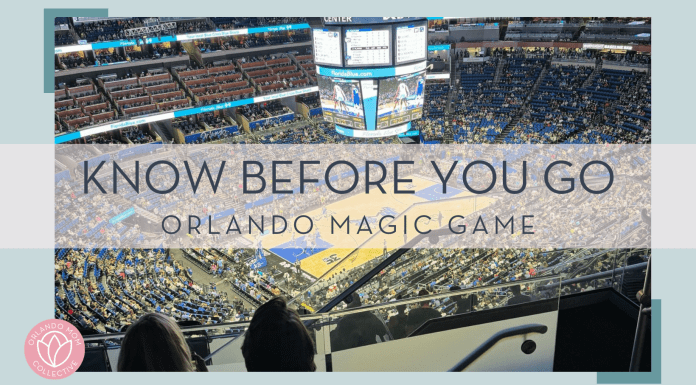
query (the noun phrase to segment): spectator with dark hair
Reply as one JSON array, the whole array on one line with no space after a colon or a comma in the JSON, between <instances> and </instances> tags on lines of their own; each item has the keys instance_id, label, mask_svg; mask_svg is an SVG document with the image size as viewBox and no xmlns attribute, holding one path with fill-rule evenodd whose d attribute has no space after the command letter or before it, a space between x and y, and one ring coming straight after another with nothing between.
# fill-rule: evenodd
<instances>
[{"instance_id":1,"label":"spectator with dark hair","mask_svg":"<svg viewBox=\"0 0 696 385\"><path fill-rule=\"evenodd\" d=\"M531 302L532 300L530 296L525 295L521 293L521 290L520 285L516 285L510 288L513 295L514 296L510 298L507 303L509 305L514 305Z\"/></svg>"},{"instance_id":2,"label":"spectator with dark hair","mask_svg":"<svg viewBox=\"0 0 696 385\"><path fill-rule=\"evenodd\" d=\"M406 308L406 305L396 305L397 315L391 316L388 320L388 326L393 338L398 339L403 338L407 336L406 331L406 326L408 317L405 312ZM401 300L402 296L399 294L396 298L396 300Z\"/></svg>"},{"instance_id":3,"label":"spectator with dark hair","mask_svg":"<svg viewBox=\"0 0 696 385\"><path fill-rule=\"evenodd\" d=\"M277 371L305 371L312 372L316 370L314 359L315 350L312 338L296 312L288 308L285 300L281 297L276 297L259 307L255 312L248 329L242 347L242 353L244 357L247 371L252 372L264 371L268 372Z\"/></svg>"},{"instance_id":4,"label":"spectator with dark hair","mask_svg":"<svg viewBox=\"0 0 696 385\"><path fill-rule=\"evenodd\" d=\"M440 318L441 316L440 312L430 307L430 300L422 301L419 307L411 310L408 315L406 330L407 328L407 334L411 334L413 331L426 322L431 319ZM426 289L419 290L418 296L421 297L426 296L430 294Z\"/></svg>"},{"instance_id":5,"label":"spectator with dark hair","mask_svg":"<svg viewBox=\"0 0 696 385\"><path fill-rule=\"evenodd\" d=\"M179 327L172 318L160 313L150 313L144 315L134 323L128 327L120 349L117 371L122 372L181 372L208 371L202 359L198 355L192 354Z\"/></svg>"},{"instance_id":6,"label":"spectator with dark hair","mask_svg":"<svg viewBox=\"0 0 696 385\"><path fill-rule=\"evenodd\" d=\"M472 302L473 298L470 296L457 295L452 297L452 300L456 303L456 307L453 314L464 314L470 312L472 308ZM454 285L449 288L450 291L454 291L461 290L461 286Z\"/></svg>"},{"instance_id":7,"label":"spectator with dark hair","mask_svg":"<svg viewBox=\"0 0 696 385\"><path fill-rule=\"evenodd\" d=\"M339 320L335 330L331 332L331 339L332 351L337 351L389 341L389 333L386 327L382 321L370 311L362 311L362 312L350 314L343 317ZM354 292L351 296L347 308L354 309L361 306L361 299L358 293Z\"/></svg>"}]
</instances>

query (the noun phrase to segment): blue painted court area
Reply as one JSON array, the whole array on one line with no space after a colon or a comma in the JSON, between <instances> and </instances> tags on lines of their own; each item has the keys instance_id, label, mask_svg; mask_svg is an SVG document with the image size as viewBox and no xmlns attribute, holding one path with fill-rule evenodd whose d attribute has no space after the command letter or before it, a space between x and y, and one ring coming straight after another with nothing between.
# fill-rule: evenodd
<instances>
[{"instance_id":1,"label":"blue painted court area","mask_svg":"<svg viewBox=\"0 0 696 385\"><path fill-rule=\"evenodd\" d=\"M386 215L396 216L400 213L396 211L396 210L390 207L383 207L379 212L378 214L381 216L388 216Z\"/></svg>"},{"instance_id":2,"label":"blue painted court area","mask_svg":"<svg viewBox=\"0 0 696 385\"><path fill-rule=\"evenodd\" d=\"M318 253L332 247L333 245L325 241L320 237L317 239L316 246L313 250L306 247L308 243L306 237L304 236L277 246L268 250L291 263L295 263L297 260L301 260L310 256Z\"/></svg>"},{"instance_id":3,"label":"blue painted court area","mask_svg":"<svg viewBox=\"0 0 696 385\"><path fill-rule=\"evenodd\" d=\"M377 224L378 221L377 218L373 217L366 217L366 220L367 224L372 225ZM361 217L360 219L352 220L350 220L351 225L353 225L359 227L362 223L363 221Z\"/></svg>"},{"instance_id":4,"label":"blue painted court area","mask_svg":"<svg viewBox=\"0 0 696 385\"><path fill-rule=\"evenodd\" d=\"M430 201L437 200L445 199L453 197L463 191L458 189L447 186L447 194L442 194L442 184L436 184L429 187L423 189L416 192L415 195L419 197Z\"/></svg>"}]
</instances>

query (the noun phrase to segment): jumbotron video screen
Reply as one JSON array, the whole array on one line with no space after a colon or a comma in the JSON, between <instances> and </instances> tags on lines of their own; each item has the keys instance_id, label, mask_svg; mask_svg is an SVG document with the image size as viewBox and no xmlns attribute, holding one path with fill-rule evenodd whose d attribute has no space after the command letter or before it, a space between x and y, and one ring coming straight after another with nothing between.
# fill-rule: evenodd
<instances>
[{"instance_id":1,"label":"jumbotron video screen","mask_svg":"<svg viewBox=\"0 0 696 385\"><path fill-rule=\"evenodd\" d=\"M360 88L360 82L356 80L345 79L329 77L319 75L317 78L322 109L325 121L332 122L339 125L356 129L365 129L365 116L362 101L362 94Z\"/></svg>"},{"instance_id":2,"label":"jumbotron video screen","mask_svg":"<svg viewBox=\"0 0 696 385\"><path fill-rule=\"evenodd\" d=\"M377 128L380 129L389 127L417 119L421 118L423 113L425 77L425 71L408 75L383 79L379 80L378 109Z\"/></svg>"}]
</instances>

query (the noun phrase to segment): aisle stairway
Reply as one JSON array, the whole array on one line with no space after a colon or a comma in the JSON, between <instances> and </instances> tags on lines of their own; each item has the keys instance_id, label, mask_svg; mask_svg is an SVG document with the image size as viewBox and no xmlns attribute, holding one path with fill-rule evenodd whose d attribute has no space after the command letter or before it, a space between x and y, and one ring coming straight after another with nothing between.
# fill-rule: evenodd
<instances>
[{"instance_id":1,"label":"aisle stairway","mask_svg":"<svg viewBox=\"0 0 696 385\"><path fill-rule=\"evenodd\" d=\"M513 130L521 119L524 112L528 110L528 106L533 97L538 90L547 72L547 68L543 67L522 106L516 112L514 116L502 132L496 136L494 143L496 144L500 144L504 143L504 138L507 137L508 133Z\"/></svg>"},{"instance_id":2,"label":"aisle stairway","mask_svg":"<svg viewBox=\"0 0 696 385\"><path fill-rule=\"evenodd\" d=\"M586 23L587 22L583 21L579 29L576 31L571 39L573 41L577 41L585 30L586 28Z\"/></svg>"},{"instance_id":3,"label":"aisle stairway","mask_svg":"<svg viewBox=\"0 0 696 385\"><path fill-rule=\"evenodd\" d=\"M503 71L504 66L507 60L501 57L498 62L493 82L495 86L496 85L498 84Z\"/></svg>"},{"instance_id":4,"label":"aisle stairway","mask_svg":"<svg viewBox=\"0 0 696 385\"><path fill-rule=\"evenodd\" d=\"M592 84L593 84L594 80L599 73L600 73L603 66L603 62L599 61L595 66L595 68L582 85L582 88L586 88Z\"/></svg>"},{"instance_id":5,"label":"aisle stairway","mask_svg":"<svg viewBox=\"0 0 696 385\"><path fill-rule=\"evenodd\" d=\"M169 133L169 129L160 122L155 122L150 124L153 129L159 136L162 139L163 143L168 144L173 142L173 138L170 132Z\"/></svg>"},{"instance_id":6,"label":"aisle stairway","mask_svg":"<svg viewBox=\"0 0 696 385\"><path fill-rule=\"evenodd\" d=\"M509 21L505 20L499 23L499 40L504 41L505 39L506 34L508 26L508 22Z\"/></svg>"},{"instance_id":7,"label":"aisle stairway","mask_svg":"<svg viewBox=\"0 0 696 385\"><path fill-rule=\"evenodd\" d=\"M460 71L456 70L456 64L455 66L455 70L452 77L450 81L450 86L445 113L446 119L452 112L452 105L454 101L454 98L457 92L460 78Z\"/></svg>"},{"instance_id":8,"label":"aisle stairway","mask_svg":"<svg viewBox=\"0 0 696 385\"><path fill-rule=\"evenodd\" d=\"M224 292L231 301L232 298L241 300L245 303L245 307L254 308L258 306L252 303L246 298L236 294L235 290L233 290L231 284L226 281L223 282L222 278L210 275L199 266L188 260L180 249L172 249L171 254L172 258L177 261L183 266L187 268L191 268L193 281L199 284L210 283L216 283L219 292Z\"/></svg>"}]
</instances>

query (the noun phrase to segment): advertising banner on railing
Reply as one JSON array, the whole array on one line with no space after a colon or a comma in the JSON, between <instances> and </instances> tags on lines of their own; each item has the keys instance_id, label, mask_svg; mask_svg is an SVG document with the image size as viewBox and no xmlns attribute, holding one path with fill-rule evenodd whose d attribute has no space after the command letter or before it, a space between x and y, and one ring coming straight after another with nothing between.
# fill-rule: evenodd
<instances>
[{"instance_id":1,"label":"advertising banner on railing","mask_svg":"<svg viewBox=\"0 0 696 385\"><path fill-rule=\"evenodd\" d=\"M191 143L212 141L216 140L221 139L227 135L231 135L238 132L238 126L232 126L223 128L215 129L208 131L200 132L188 135L185 136L185 143Z\"/></svg>"},{"instance_id":2,"label":"advertising banner on railing","mask_svg":"<svg viewBox=\"0 0 696 385\"><path fill-rule=\"evenodd\" d=\"M249 122L249 128L254 129L259 127L276 125L285 122L292 120L295 116L293 112L288 114L282 115L268 118L255 121Z\"/></svg>"}]
</instances>

